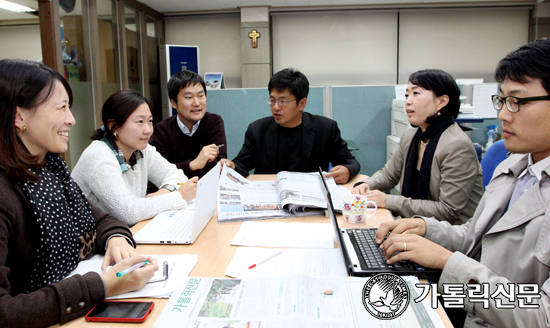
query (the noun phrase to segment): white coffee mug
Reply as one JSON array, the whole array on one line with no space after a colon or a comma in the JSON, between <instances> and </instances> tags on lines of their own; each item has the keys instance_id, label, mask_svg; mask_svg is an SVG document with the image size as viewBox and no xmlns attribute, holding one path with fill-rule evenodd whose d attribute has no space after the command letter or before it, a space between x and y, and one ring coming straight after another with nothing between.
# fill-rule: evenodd
<instances>
[{"instance_id":1,"label":"white coffee mug","mask_svg":"<svg viewBox=\"0 0 550 328\"><path fill-rule=\"evenodd\" d=\"M377 208L377 204L373 201L369 201L366 196L362 195L351 194L343 196L343 206L342 211L345 222L352 223L363 223L365 220L365 218L371 217L376 214Z\"/></svg>"}]
</instances>

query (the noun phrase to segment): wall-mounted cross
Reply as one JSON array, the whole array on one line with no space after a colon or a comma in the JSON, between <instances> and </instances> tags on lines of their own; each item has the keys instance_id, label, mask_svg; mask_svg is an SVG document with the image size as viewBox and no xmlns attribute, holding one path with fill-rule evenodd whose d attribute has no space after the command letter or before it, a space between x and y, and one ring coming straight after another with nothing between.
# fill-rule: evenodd
<instances>
[{"instance_id":1,"label":"wall-mounted cross","mask_svg":"<svg viewBox=\"0 0 550 328\"><path fill-rule=\"evenodd\" d=\"M259 32L255 29L253 29L248 35L252 40L252 48L256 48L258 47L257 40L261 36Z\"/></svg>"}]
</instances>

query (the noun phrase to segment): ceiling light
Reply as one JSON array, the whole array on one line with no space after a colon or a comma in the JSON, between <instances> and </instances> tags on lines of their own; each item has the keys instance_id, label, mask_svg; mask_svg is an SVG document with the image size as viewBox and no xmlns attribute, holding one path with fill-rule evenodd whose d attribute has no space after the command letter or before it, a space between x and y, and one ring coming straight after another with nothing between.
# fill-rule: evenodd
<instances>
[{"instance_id":1,"label":"ceiling light","mask_svg":"<svg viewBox=\"0 0 550 328\"><path fill-rule=\"evenodd\" d=\"M0 0L0 8L15 12L36 12L37 10L28 7L13 3L8 1Z\"/></svg>"}]
</instances>

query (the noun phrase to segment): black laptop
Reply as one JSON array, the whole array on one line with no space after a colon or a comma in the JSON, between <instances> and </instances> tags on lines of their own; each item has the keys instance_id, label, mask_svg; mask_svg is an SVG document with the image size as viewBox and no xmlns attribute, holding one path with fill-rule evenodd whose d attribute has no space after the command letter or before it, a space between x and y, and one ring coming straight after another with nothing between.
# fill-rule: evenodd
<instances>
[{"instance_id":1,"label":"black laptop","mask_svg":"<svg viewBox=\"0 0 550 328\"><path fill-rule=\"evenodd\" d=\"M376 228L341 229L338 224L330 192L325 181L321 168L319 168L320 177L327 196L327 207L335 233L336 241L339 247L342 251L347 271L349 275L358 276L369 276L381 273L391 273L399 275L432 276L440 274L441 270L425 268L411 261L400 261L393 264L387 264L384 253L374 239Z\"/></svg>"}]
</instances>

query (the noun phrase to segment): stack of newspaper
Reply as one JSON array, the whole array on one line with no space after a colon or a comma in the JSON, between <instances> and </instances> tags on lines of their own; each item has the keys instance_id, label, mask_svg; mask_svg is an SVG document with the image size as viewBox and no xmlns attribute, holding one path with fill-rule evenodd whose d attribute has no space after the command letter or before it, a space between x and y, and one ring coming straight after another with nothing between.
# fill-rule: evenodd
<instances>
[{"instance_id":1,"label":"stack of newspaper","mask_svg":"<svg viewBox=\"0 0 550 328\"><path fill-rule=\"evenodd\" d=\"M421 294L421 288L414 287L419 282L417 278L409 276L404 277L410 292L410 299L402 314L392 320L381 320L368 313L363 303L365 299L363 290L368 278L341 277L317 278L304 275L251 279L225 279L198 277L189 277L182 280L180 285L172 295L154 325L155 328L210 328L229 327L234 328L287 327L320 328L358 328L423 327L438 328L445 327L437 312L432 308L429 298L424 298L422 302L414 302Z\"/></svg>"}]
</instances>

